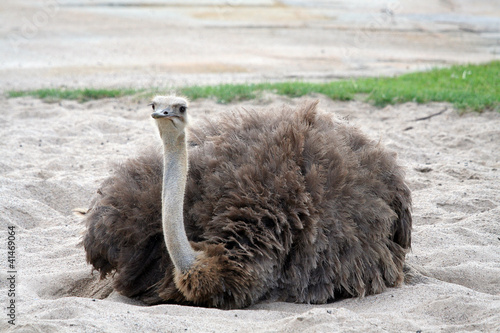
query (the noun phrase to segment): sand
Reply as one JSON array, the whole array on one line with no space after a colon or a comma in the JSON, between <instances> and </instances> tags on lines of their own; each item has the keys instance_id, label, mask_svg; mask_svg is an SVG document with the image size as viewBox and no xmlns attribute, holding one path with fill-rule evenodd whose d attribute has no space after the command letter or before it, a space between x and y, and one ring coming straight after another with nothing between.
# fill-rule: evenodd
<instances>
[{"instance_id":1,"label":"sand","mask_svg":"<svg viewBox=\"0 0 500 333\"><path fill-rule=\"evenodd\" d=\"M335 1L313 0L90 0L1 0L0 9L0 89L34 89L42 87L125 87L158 87L227 82L243 82L278 81L295 79L320 81L363 76L389 75L466 62L485 62L500 58L500 7L496 1L484 0L449 0L443 1L427 0L413 1L391 0L339 0Z\"/></svg>"},{"instance_id":2,"label":"sand","mask_svg":"<svg viewBox=\"0 0 500 333\"><path fill-rule=\"evenodd\" d=\"M145 306L110 291L106 283L99 282L85 261L83 248L79 245L84 227L71 209L86 206L99 184L112 170L113 164L139 154L141 150L158 141L145 101L131 97L80 103L69 100L51 104L32 98L0 99L0 227L1 243L0 298L2 306L0 331L29 332L399 332L500 332L500 188L500 114L491 112L459 114L450 105L441 103L418 105L413 103L379 108L359 102L336 102L321 96L313 96L320 99L320 107L348 120L396 152L407 171L407 177L414 199L413 248L406 259L414 274L407 284L378 295L345 300L323 305L264 302L246 309L229 311L173 305ZM230 105L220 105L208 99L192 102L191 114L226 112L231 109L243 107L258 111L270 105L297 104L304 100L267 95L254 101ZM6 248L8 226L15 226L15 297L8 297L9 281ZM9 299L15 299L16 313L15 326L8 323L6 306ZM439 115L419 120L441 111Z\"/></svg>"},{"instance_id":3,"label":"sand","mask_svg":"<svg viewBox=\"0 0 500 333\"><path fill-rule=\"evenodd\" d=\"M79 244L85 226L72 213L73 208L86 206L100 183L113 170L113 165L158 142L145 100L127 98L80 103L71 101L49 104L33 98L5 99L4 91L56 87L167 87L197 84L299 80L318 81L365 76L390 75L458 63L491 61L499 58L500 7L490 0L462 1L330 1L212 0L186 1L156 0L83 1L79 0L1 0L0 9L0 213L0 331L31 332L472 332L500 332L500 153L500 113L459 114L448 104L419 105L411 103L379 109L359 102L337 103L320 96L320 107L344 118L398 153L414 197L413 248L407 259L413 276L404 286L361 299L349 299L323 305L264 302L243 310L227 311L171 305L147 307L111 292L108 282L100 282L85 261L83 248ZM267 95L251 102L223 106L207 99L193 102L192 112L225 112L233 108L244 107L258 110L272 104L296 104L302 101ZM9 267L7 245L9 227L14 227L15 249L13 267ZM10 300L15 301L15 326L8 323Z\"/></svg>"}]
</instances>

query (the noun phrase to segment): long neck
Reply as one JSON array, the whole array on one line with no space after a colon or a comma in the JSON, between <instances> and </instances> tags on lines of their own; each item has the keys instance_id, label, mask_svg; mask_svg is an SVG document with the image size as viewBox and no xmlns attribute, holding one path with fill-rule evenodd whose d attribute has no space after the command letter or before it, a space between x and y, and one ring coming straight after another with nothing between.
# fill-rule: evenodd
<instances>
[{"instance_id":1,"label":"long neck","mask_svg":"<svg viewBox=\"0 0 500 333\"><path fill-rule=\"evenodd\" d=\"M195 259L196 255L189 243L184 227L183 214L184 195L188 168L188 156L185 135L174 140L169 140L164 137L164 169L163 180L162 203L162 223L165 242L171 259L178 270L185 273L191 266Z\"/></svg>"}]
</instances>

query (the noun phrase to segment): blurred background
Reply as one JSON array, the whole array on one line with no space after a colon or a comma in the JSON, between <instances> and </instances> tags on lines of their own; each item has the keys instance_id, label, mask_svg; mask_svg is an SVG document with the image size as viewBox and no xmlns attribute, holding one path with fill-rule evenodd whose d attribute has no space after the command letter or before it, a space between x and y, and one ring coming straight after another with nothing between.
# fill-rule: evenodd
<instances>
[{"instance_id":1,"label":"blurred background","mask_svg":"<svg viewBox=\"0 0 500 333\"><path fill-rule=\"evenodd\" d=\"M87 1L78 0L1 0L0 5L0 90L45 88L50 87L170 87L179 85L295 80L326 81L349 77L391 75L451 64L484 62L500 58L500 0L458 0L310 1L233 0L229 1L205 0L192 1L156 0Z\"/></svg>"}]
</instances>

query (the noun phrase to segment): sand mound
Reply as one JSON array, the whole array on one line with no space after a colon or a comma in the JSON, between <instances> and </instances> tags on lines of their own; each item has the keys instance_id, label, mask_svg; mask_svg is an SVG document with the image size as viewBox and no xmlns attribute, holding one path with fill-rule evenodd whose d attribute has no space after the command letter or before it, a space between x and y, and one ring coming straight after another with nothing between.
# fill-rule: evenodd
<instances>
[{"instance_id":1,"label":"sand mound","mask_svg":"<svg viewBox=\"0 0 500 333\"><path fill-rule=\"evenodd\" d=\"M71 209L86 206L99 184L110 172L113 162L120 162L158 141L144 103L128 98L84 103L66 101L50 104L31 98L1 99L0 130L0 214L2 261L0 275L0 289L3 311L0 329L19 332L330 332L353 332L500 331L500 210L498 206L500 195L500 113L489 113L460 115L447 104L416 105L412 103L380 109L359 102L340 103L319 96L321 108L328 109L351 122L398 153L401 161L407 168L407 176L414 200L414 220L413 249L408 258L411 276L403 287L361 299L348 299L320 306L270 302L258 304L248 309L229 311L169 305L147 307L112 292L108 281L100 281L85 262L83 248L79 245L84 228ZM8 226L15 226L16 258L16 326L8 324L7 309L9 282L6 242ZM211 101L195 101L192 106L193 112L224 112L236 106L220 106ZM257 109L264 104L300 103L301 99L290 100L273 95L240 106ZM441 111L439 115L422 119Z\"/></svg>"}]
</instances>

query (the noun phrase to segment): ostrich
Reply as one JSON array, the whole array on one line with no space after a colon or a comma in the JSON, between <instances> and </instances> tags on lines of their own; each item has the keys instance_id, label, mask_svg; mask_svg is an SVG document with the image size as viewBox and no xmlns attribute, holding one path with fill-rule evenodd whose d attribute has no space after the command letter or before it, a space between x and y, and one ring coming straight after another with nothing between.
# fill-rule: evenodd
<instances>
[{"instance_id":1,"label":"ostrich","mask_svg":"<svg viewBox=\"0 0 500 333\"><path fill-rule=\"evenodd\" d=\"M260 113L244 111L203 119L203 126L188 126L188 101L178 96L157 96L150 103L163 146L163 152L152 150L123 164L102 184L85 215L87 230L83 241L88 261L104 278L112 272L114 289L126 296L138 299L147 304L172 303L229 309L246 307L264 299L306 303L326 303L341 298L375 294L402 284L405 255L411 244L411 195L394 155L364 136L360 131L317 110L317 102L310 102L296 109L287 107Z\"/></svg>"}]
</instances>

